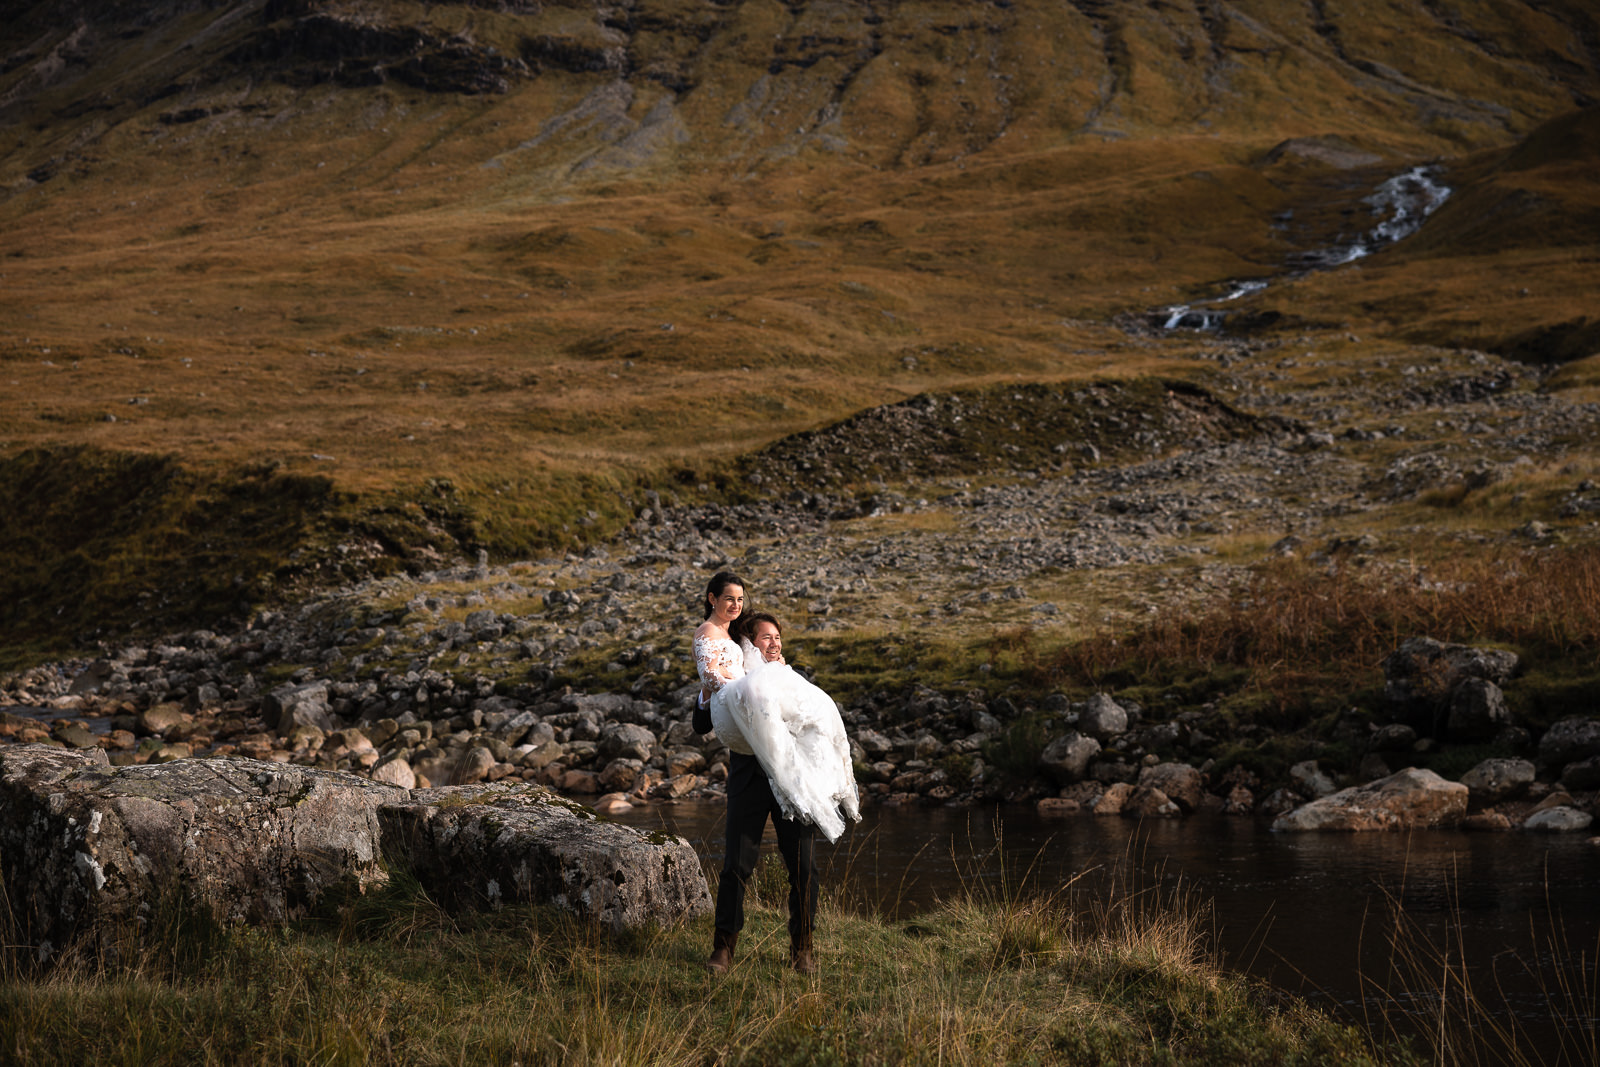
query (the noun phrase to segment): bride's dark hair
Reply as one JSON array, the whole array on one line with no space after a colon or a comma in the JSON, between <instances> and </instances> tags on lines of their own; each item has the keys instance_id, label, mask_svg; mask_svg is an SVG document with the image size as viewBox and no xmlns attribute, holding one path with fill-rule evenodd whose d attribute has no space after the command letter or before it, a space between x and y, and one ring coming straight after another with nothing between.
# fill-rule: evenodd
<instances>
[{"instance_id":1,"label":"bride's dark hair","mask_svg":"<svg viewBox=\"0 0 1600 1067\"><path fill-rule=\"evenodd\" d=\"M703 600L704 617L709 619L712 612L711 602L723 593L729 586L736 585L744 589L746 584L741 578L730 572L717 572L708 583L706 596Z\"/></svg>"}]
</instances>

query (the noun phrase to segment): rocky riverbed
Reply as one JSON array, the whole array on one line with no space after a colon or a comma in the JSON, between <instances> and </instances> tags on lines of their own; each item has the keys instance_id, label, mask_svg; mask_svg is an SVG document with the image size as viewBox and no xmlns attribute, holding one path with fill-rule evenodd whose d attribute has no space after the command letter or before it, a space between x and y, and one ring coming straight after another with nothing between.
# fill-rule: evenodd
<instances>
[{"instance_id":1,"label":"rocky riverbed","mask_svg":"<svg viewBox=\"0 0 1600 1067\"><path fill-rule=\"evenodd\" d=\"M1364 754L1355 769L1303 760L1275 781L1234 766L1215 774L1217 752L1247 732L1204 701L1150 707L1117 692L994 691L982 662L921 677L918 640L980 641L1003 631L1079 634L1198 604L1234 588L1251 566L1270 556L1357 556L1375 568L1401 565L1383 535L1422 494L1536 478L1549 512L1512 527L1435 530L1435 537L1567 545L1599 541L1600 491L1588 454L1567 452L1600 428L1600 410L1543 389L1534 371L1483 354L1400 348L1393 357L1344 362L1339 340L1262 344L1220 340L1197 351L1212 369L1208 387L1127 379L1084 385L1002 387L919 397L778 443L737 463L726 504L697 504L650 492L625 535L579 554L493 566L486 560L355 584L257 615L236 630L188 632L37 668L0 680L0 737L107 751L114 765L231 755L350 771L407 788L523 779L595 801L601 809L719 793L725 768L719 744L694 735L686 720L696 686L686 641L709 573L730 567L748 578L753 604L786 620L800 667L840 694L865 796L880 803L1028 802L1052 813L1174 817L1203 808L1274 817L1344 787L1382 780L1444 744L1492 745L1497 755L1464 777L1472 802L1451 818L1487 829L1524 825L1583 830L1593 815L1600 778L1600 710L1540 729L1515 720L1503 696L1517 667L1482 650L1423 644L1402 646L1385 666L1386 697L1336 728ZM857 687L848 680L870 665L895 682ZM1436 688L1420 696L1406 687L1426 663ZM1034 747L1019 766L1020 723Z\"/></svg>"}]
</instances>

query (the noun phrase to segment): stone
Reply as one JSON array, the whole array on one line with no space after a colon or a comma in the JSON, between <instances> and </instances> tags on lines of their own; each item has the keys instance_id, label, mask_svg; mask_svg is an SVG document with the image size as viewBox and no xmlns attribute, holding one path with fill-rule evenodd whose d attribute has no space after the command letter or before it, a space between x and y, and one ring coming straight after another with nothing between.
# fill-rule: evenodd
<instances>
[{"instance_id":1,"label":"stone","mask_svg":"<svg viewBox=\"0 0 1600 1067\"><path fill-rule=\"evenodd\" d=\"M1562 768L1569 764L1600 754L1600 719L1581 717L1572 717L1555 722L1540 739L1538 753L1540 761L1553 768Z\"/></svg>"},{"instance_id":2,"label":"stone","mask_svg":"<svg viewBox=\"0 0 1600 1067\"><path fill-rule=\"evenodd\" d=\"M613 931L677 921L709 913L711 900L700 862L685 840L600 821L588 810L540 788L520 784L408 790L343 773L243 759L195 759L157 766L110 767L104 753L19 745L0 748L0 845L6 858L2 874L19 936L44 960L79 945L115 955L137 938L170 893L220 923L282 923L306 915L329 893L365 892L388 881L390 866L409 871L433 898L451 907L491 908L513 903L550 903Z\"/></svg>"},{"instance_id":3,"label":"stone","mask_svg":"<svg viewBox=\"0 0 1600 1067\"><path fill-rule=\"evenodd\" d=\"M496 763L493 753L487 748L476 745L467 749L456 763L454 775L450 784L457 785L473 784L486 780Z\"/></svg>"},{"instance_id":4,"label":"stone","mask_svg":"<svg viewBox=\"0 0 1600 1067\"><path fill-rule=\"evenodd\" d=\"M603 758L623 758L647 762L653 754L657 743L654 733L644 726L630 723L607 722L602 729L598 742L598 750Z\"/></svg>"},{"instance_id":5,"label":"stone","mask_svg":"<svg viewBox=\"0 0 1600 1067\"><path fill-rule=\"evenodd\" d=\"M1277 817L1272 824L1272 830L1282 832L1402 830L1445 828L1457 825L1466 812L1469 791L1465 785L1447 781L1432 771L1408 767L1380 781L1352 787L1315 800Z\"/></svg>"},{"instance_id":6,"label":"stone","mask_svg":"<svg viewBox=\"0 0 1600 1067\"><path fill-rule=\"evenodd\" d=\"M1079 715L1078 726L1080 731L1102 742L1109 740L1126 732L1128 728L1128 712L1108 694L1101 692L1090 696L1083 711Z\"/></svg>"},{"instance_id":7,"label":"stone","mask_svg":"<svg viewBox=\"0 0 1600 1067\"><path fill-rule=\"evenodd\" d=\"M1413 637L1404 642L1384 660L1385 694L1397 719L1411 726L1426 736L1437 737L1446 732L1452 699L1459 685L1470 679L1484 680L1499 685L1507 680L1518 664L1517 654L1508 651L1456 644L1446 644L1427 637Z\"/></svg>"},{"instance_id":8,"label":"stone","mask_svg":"<svg viewBox=\"0 0 1600 1067\"><path fill-rule=\"evenodd\" d=\"M99 747L99 742L93 733L79 723L68 723L56 728L52 733L55 739L70 747L80 749L89 749Z\"/></svg>"},{"instance_id":9,"label":"stone","mask_svg":"<svg viewBox=\"0 0 1600 1067\"><path fill-rule=\"evenodd\" d=\"M598 781L601 788L609 792L626 792L633 789L643 773L644 765L639 759L620 757L609 761L599 774Z\"/></svg>"},{"instance_id":10,"label":"stone","mask_svg":"<svg viewBox=\"0 0 1600 1067\"><path fill-rule=\"evenodd\" d=\"M371 773L372 780L397 786L408 790L417 786L416 776L407 759L396 757L379 763Z\"/></svg>"},{"instance_id":11,"label":"stone","mask_svg":"<svg viewBox=\"0 0 1600 1067\"><path fill-rule=\"evenodd\" d=\"M1503 814L1495 811L1483 811L1467 815L1462 821L1461 830L1477 832L1504 832L1511 830L1511 824L1509 818Z\"/></svg>"},{"instance_id":12,"label":"stone","mask_svg":"<svg viewBox=\"0 0 1600 1067\"><path fill-rule=\"evenodd\" d=\"M1416 729L1403 723L1390 723L1382 726L1374 732L1369 744L1370 750L1377 752L1410 752L1417 739Z\"/></svg>"},{"instance_id":13,"label":"stone","mask_svg":"<svg viewBox=\"0 0 1600 1067\"><path fill-rule=\"evenodd\" d=\"M1489 741L1511 724L1511 715L1503 693L1498 685L1488 679L1473 677L1462 680L1450 694L1446 733L1450 742L1469 743Z\"/></svg>"},{"instance_id":14,"label":"stone","mask_svg":"<svg viewBox=\"0 0 1600 1067\"><path fill-rule=\"evenodd\" d=\"M1481 762L1461 776L1460 782L1468 787L1472 804L1486 806L1519 796L1535 781L1536 766L1528 760L1501 758L1492 758Z\"/></svg>"},{"instance_id":15,"label":"stone","mask_svg":"<svg viewBox=\"0 0 1600 1067\"><path fill-rule=\"evenodd\" d=\"M1132 784L1124 782L1110 784L1092 805L1093 814L1100 816L1122 815L1124 805L1135 789Z\"/></svg>"},{"instance_id":16,"label":"stone","mask_svg":"<svg viewBox=\"0 0 1600 1067\"><path fill-rule=\"evenodd\" d=\"M1274 789L1261 800L1261 813L1271 819L1294 810L1306 802L1306 798L1302 797L1292 789Z\"/></svg>"},{"instance_id":17,"label":"stone","mask_svg":"<svg viewBox=\"0 0 1600 1067\"><path fill-rule=\"evenodd\" d=\"M623 814L634 809L634 805L625 793L613 792L598 797L593 806L593 810L598 814L608 816Z\"/></svg>"},{"instance_id":18,"label":"stone","mask_svg":"<svg viewBox=\"0 0 1600 1067\"><path fill-rule=\"evenodd\" d=\"M268 729L283 735L294 725L310 725L328 733L336 728L331 716L328 682L324 681L313 681L299 684L285 684L272 689L262 700L262 717Z\"/></svg>"},{"instance_id":19,"label":"stone","mask_svg":"<svg viewBox=\"0 0 1600 1067\"><path fill-rule=\"evenodd\" d=\"M1570 790L1587 791L1600 789L1600 756L1591 756L1589 758L1568 764L1563 771L1560 781L1563 788Z\"/></svg>"},{"instance_id":20,"label":"stone","mask_svg":"<svg viewBox=\"0 0 1600 1067\"><path fill-rule=\"evenodd\" d=\"M1152 818L1180 818L1183 811L1160 789L1141 785L1133 787L1123 804L1121 810L1122 815L1141 819Z\"/></svg>"},{"instance_id":21,"label":"stone","mask_svg":"<svg viewBox=\"0 0 1600 1067\"><path fill-rule=\"evenodd\" d=\"M585 795L600 794L602 790L595 772L583 770L566 770L559 779L559 788L561 792L566 793Z\"/></svg>"},{"instance_id":22,"label":"stone","mask_svg":"<svg viewBox=\"0 0 1600 1067\"><path fill-rule=\"evenodd\" d=\"M1323 772L1315 760L1308 760L1293 765L1289 772L1289 779L1296 792L1313 800L1333 794L1338 789L1333 779Z\"/></svg>"},{"instance_id":23,"label":"stone","mask_svg":"<svg viewBox=\"0 0 1600 1067\"><path fill-rule=\"evenodd\" d=\"M143 736L160 736L189 718L177 703L159 703L138 713L135 717L135 729Z\"/></svg>"},{"instance_id":24,"label":"stone","mask_svg":"<svg viewBox=\"0 0 1600 1067\"><path fill-rule=\"evenodd\" d=\"M1522 830L1533 832L1549 832L1553 833L1580 832L1588 829L1594 819L1590 813L1565 805L1558 805L1533 812L1522 824Z\"/></svg>"},{"instance_id":25,"label":"stone","mask_svg":"<svg viewBox=\"0 0 1600 1067\"><path fill-rule=\"evenodd\" d=\"M1146 768L1139 774L1138 785L1158 790L1179 807L1185 813L1192 813L1201 807L1205 793L1205 776L1195 768L1183 763L1166 763Z\"/></svg>"},{"instance_id":26,"label":"stone","mask_svg":"<svg viewBox=\"0 0 1600 1067\"><path fill-rule=\"evenodd\" d=\"M700 860L684 838L603 821L584 806L530 785L494 785L471 791L412 791L409 801L387 804L380 810L386 845L392 840L414 875L446 907L494 908L513 903L549 903L613 932L679 922L709 914L713 905Z\"/></svg>"},{"instance_id":27,"label":"stone","mask_svg":"<svg viewBox=\"0 0 1600 1067\"><path fill-rule=\"evenodd\" d=\"M1368 782L1387 777L1394 772L1387 760L1377 752L1369 752L1363 755L1357 766L1356 777L1362 781Z\"/></svg>"},{"instance_id":28,"label":"stone","mask_svg":"<svg viewBox=\"0 0 1600 1067\"><path fill-rule=\"evenodd\" d=\"M3 875L20 936L45 959L83 939L89 947L115 955L129 936L136 941L163 894L174 891L221 923L282 922L302 916L327 892L348 887L360 890L385 882L376 806L395 789L351 776L249 760L204 759L112 768L84 754L34 746L0 748L0 849L5 857Z\"/></svg>"},{"instance_id":29,"label":"stone","mask_svg":"<svg viewBox=\"0 0 1600 1067\"><path fill-rule=\"evenodd\" d=\"M1037 813L1042 817L1050 818L1065 817L1079 814L1082 810L1082 806L1077 800L1060 797L1046 797L1040 799L1036 804Z\"/></svg>"},{"instance_id":30,"label":"stone","mask_svg":"<svg viewBox=\"0 0 1600 1067\"><path fill-rule=\"evenodd\" d=\"M1234 816L1248 816L1254 813L1255 801L1253 792L1247 787L1235 784L1231 789L1222 807L1223 814Z\"/></svg>"},{"instance_id":31,"label":"stone","mask_svg":"<svg viewBox=\"0 0 1600 1067\"><path fill-rule=\"evenodd\" d=\"M1041 770L1059 783L1064 784L1080 780L1084 777L1090 762L1101 750L1101 742L1074 731L1053 739L1041 753L1038 760Z\"/></svg>"}]
</instances>

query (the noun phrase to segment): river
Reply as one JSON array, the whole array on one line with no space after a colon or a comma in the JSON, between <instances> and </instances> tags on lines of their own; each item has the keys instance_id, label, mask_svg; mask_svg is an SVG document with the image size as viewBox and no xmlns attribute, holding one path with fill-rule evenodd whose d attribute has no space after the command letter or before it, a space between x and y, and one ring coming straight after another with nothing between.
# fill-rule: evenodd
<instances>
[{"instance_id":1,"label":"river","mask_svg":"<svg viewBox=\"0 0 1600 1067\"><path fill-rule=\"evenodd\" d=\"M1360 1024L1372 1025L1386 1014L1405 1028L1426 1023L1444 971L1442 963L1417 969L1404 962L1441 952L1457 966L1446 986L1467 978L1491 1014L1479 1026L1520 1030L1516 1045L1535 1062L1597 1063L1596 1009L1600 988L1600 849L1581 835L1422 833L1277 834L1262 821L1208 815L1140 823L1119 818L1041 819L1030 807L874 807L832 847L818 842L825 883L891 918L903 919L961 892L1063 892L1084 909L1099 895L1136 889L1169 900L1178 892L1205 909L1205 925L1223 965L1257 976ZM618 820L684 835L708 862L721 863L722 806L719 802L682 802L638 807ZM1393 949L1395 903L1403 917L1408 952ZM1581 982L1567 997L1556 986Z\"/></svg>"}]
</instances>

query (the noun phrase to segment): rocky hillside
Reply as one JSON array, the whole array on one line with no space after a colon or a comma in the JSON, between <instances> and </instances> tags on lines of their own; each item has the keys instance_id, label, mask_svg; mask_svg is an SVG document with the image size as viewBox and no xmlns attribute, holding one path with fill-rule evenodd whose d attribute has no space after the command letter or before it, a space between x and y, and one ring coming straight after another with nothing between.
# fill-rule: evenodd
<instances>
[{"instance_id":1,"label":"rocky hillside","mask_svg":"<svg viewBox=\"0 0 1600 1067\"><path fill-rule=\"evenodd\" d=\"M340 582L436 569L484 549L496 564L606 542L659 500L769 508L810 493L837 515L928 495L928 479L964 478L978 496L1021 478L1059 479L1292 431L1281 415L1376 431L1439 351L1507 356L1543 367L1578 411L1596 386L1592 301L1597 225L1592 137L1600 88L1600 19L1586 2L1075 3L452 3L192 2L145 4L13 3L0 6L0 227L0 655L15 664L140 630L236 624L254 608ZM1450 195L1417 233L1334 270L1330 254L1395 222L1380 189L1420 166ZM1164 327L1172 308L1236 293L1215 307L1226 335ZM1435 432L1440 470L1459 468L1471 420ZM1404 458L1376 449L1363 483ZM1246 363L1261 374L1235 394L1228 372ZM1357 394L1321 412L1299 398ZM1278 352L1270 369L1239 352Z\"/></svg>"}]
</instances>

